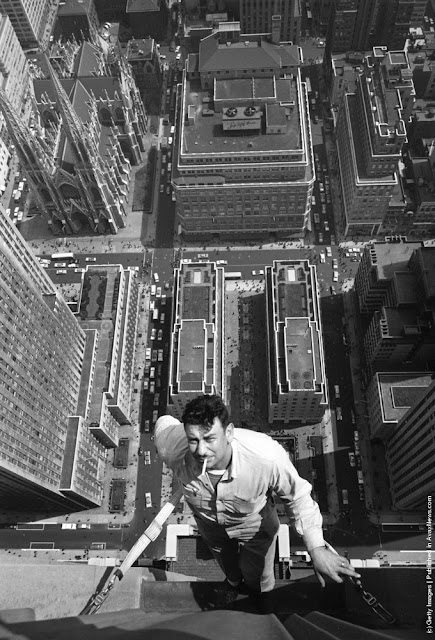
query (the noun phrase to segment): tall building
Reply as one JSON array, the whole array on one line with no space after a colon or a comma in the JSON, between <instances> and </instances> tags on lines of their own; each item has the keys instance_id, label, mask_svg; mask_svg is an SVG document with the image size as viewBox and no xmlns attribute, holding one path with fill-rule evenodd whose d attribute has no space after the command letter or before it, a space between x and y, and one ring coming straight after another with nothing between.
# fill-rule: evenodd
<instances>
[{"instance_id":1,"label":"tall building","mask_svg":"<svg viewBox=\"0 0 435 640\"><path fill-rule=\"evenodd\" d=\"M433 494L435 490L435 449L434 444L435 422L435 382L433 382L422 396L407 412L400 420L393 434L387 441L387 462L390 484L390 490L394 506L398 509L421 509L426 515L427 511L428 496Z\"/></svg>"},{"instance_id":2,"label":"tall building","mask_svg":"<svg viewBox=\"0 0 435 640\"><path fill-rule=\"evenodd\" d=\"M27 49L39 46L45 47L48 43L56 16L56 12L59 4L59 0L0 0L0 13L8 15L17 36L23 48Z\"/></svg>"},{"instance_id":3,"label":"tall building","mask_svg":"<svg viewBox=\"0 0 435 640\"><path fill-rule=\"evenodd\" d=\"M327 406L328 398L319 300L316 267L307 260L274 261L273 266L266 267L266 299L269 390L269 423L299 421L310 423L320 421Z\"/></svg>"},{"instance_id":4,"label":"tall building","mask_svg":"<svg viewBox=\"0 0 435 640\"><path fill-rule=\"evenodd\" d=\"M260 36L241 36L239 23L220 23L218 31L201 41L199 54L191 54L187 61L182 85L180 125L175 147L172 177L180 232L189 238L219 237L248 239L278 233L280 238L301 237L308 223L314 179L311 133L306 85L301 81L299 47L275 44Z\"/></svg>"},{"instance_id":5,"label":"tall building","mask_svg":"<svg viewBox=\"0 0 435 640\"><path fill-rule=\"evenodd\" d=\"M218 394L226 401L227 394L225 349L225 316L224 312L225 294L224 270L214 263L204 262L191 263L181 262L180 267L175 270L175 275L170 366L169 375L168 408L174 416L180 418L186 403L199 394Z\"/></svg>"},{"instance_id":6,"label":"tall building","mask_svg":"<svg viewBox=\"0 0 435 640\"><path fill-rule=\"evenodd\" d=\"M433 374L429 374L424 372L410 372L406 373L398 372L379 372L374 375L366 391L370 428L370 438L388 440L395 431L401 419L405 414L426 392L433 379Z\"/></svg>"},{"instance_id":7,"label":"tall building","mask_svg":"<svg viewBox=\"0 0 435 640\"><path fill-rule=\"evenodd\" d=\"M245 34L272 34L276 42L290 42L293 44L299 44L301 31L302 4L301 0L271 0L268 2L264 0L240 0L239 8L241 32Z\"/></svg>"},{"instance_id":8,"label":"tall building","mask_svg":"<svg viewBox=\"0 0 435 640\"><path fill-rule=\"evenodd\" d=\"M24 111L24 106L30 86L29 81L29 70L27 61L25 55L8 16L0 14L0 79L1 85L12 106L17 112L23 115ZM11 157L8 144L9 138L3 117L0 112L0 185L5 185L7 181L8 170Z\"/></svg>"},{"instance_id":9,"label":"tall building","mask_svg":"<svg viewBox=\"0 0 435 640\"><path fill-rule=\"evenodd\" d=\"M342 198L342 222L345 235L375 235L382 232L384 221L388 213L389 203L398 183L397 169L401 156L402 147L406 140L406 131L403 113L404 105L410 104L412 97L412 80L407 73L409 67L405 51L390 52L386 54L384 48L375 48L371 59L367 59L364 67L357 79L356 93L346 94L340 108L337 124L337 146ZM392 77L405 73L405 88L403 92L404 98L402 102L401 91Z\"/></svg>"},{"instance_id":10,"label":"tall building","mask_svg":"<svg viewBox=\"0 0 435 640\"><path fill-rule=\"evenodd\" d=\"M366 51L377 45L381 44L392 50L404 49L411 25L422 25L425 6L425 0L334 0L328 15L325 11L328 5L327 0L322 0L320 11L320 15L324 14L323 25L328 25L327 48L332 52L359 51Z\"/></svg>"},{"instance_id":11,"label":"tall building","mask_svg":"<svg viewBox=\"0 0 435 640\"><path fill-rule=\"evenodd\" d=\"M98 506L102 499L103 448L93 437L77 412L86 343L85 335L63 298L41 267L12 223L0 209L0 410L2 417L0 423L0 493L2 505L6 508L37 510L51 506Z\"/></svg>"}]
</instances>

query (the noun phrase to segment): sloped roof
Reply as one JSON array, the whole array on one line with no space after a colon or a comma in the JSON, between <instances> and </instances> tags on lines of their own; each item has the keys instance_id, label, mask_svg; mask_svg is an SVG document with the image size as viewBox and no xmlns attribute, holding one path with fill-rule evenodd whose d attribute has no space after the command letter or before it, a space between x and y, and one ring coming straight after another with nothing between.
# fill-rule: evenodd
<instances>
[{"instance_id":1,"label":"sloped roof","mask_svg":"<svg viewBox=\"0 0 435 640\"><path fill-rule=\"evenodd\" d=\"M160 0L128 0L126 9L126 13L135 13L137 12L142 13L151 12L156 12L160 11Z\"/></svg>"},{"instance_id":2,"label":"sloped roof","mask_svg":"<svg viewBox=\"0 0 435 640\"><path fill-rule=\"evenodd\" d=\"M88 41L84 41L82 44L75 60L74 73L79 77L93 76L93 71L99 71L100 67L100 54L98 48Z\"/></svg>"},{"instance_id":3,"label":"sloped roof","mask_svg":"<svg viewBox=\"0 0 435 640\"><path fill-rule=\"evenodd\" d=\"M289 45L276 45L265 40L258 42L233 42L229 45L219 43L214 33L200 42L199 72L218 71L225 69L241 69L245 70L254 69L278 69L288 66L298 66L300 62L297 46Z\"/></svg>"}]
</instances>

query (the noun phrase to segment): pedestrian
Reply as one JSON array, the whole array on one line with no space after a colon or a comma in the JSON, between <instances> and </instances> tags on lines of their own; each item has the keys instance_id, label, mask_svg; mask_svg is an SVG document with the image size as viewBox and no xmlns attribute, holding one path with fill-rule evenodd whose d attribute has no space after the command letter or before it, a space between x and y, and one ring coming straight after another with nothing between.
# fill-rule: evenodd
<instances>
[{"instance_id":1,"label":"pedestrian","mask_svg":"<svg viewBox=\"0 0 435 640\"><path fill-rule=\"evenodd\" d=\"M236 428L229 421L228 410L220 397L215 395L203 395L195 398L186 405L182 418L184 425L171 416L161 416L155 426L156 447L160 456L182 484L184 496L192 510L200 534L214 555L226 577L223 587L230 594L245 586L261 613L272 613L270 593L274 586L274 561L279 522L272 493L279 495L288 515L296 530L302 537L311 557L315 573L322 586L326 575L337 582L342 582L341 576L358 576L346 559L327 550L323 539L322 518L317 504L311 498L311 485L299 476L284 449L270 437L259 432Z\"/></svg>"}]
</instances>

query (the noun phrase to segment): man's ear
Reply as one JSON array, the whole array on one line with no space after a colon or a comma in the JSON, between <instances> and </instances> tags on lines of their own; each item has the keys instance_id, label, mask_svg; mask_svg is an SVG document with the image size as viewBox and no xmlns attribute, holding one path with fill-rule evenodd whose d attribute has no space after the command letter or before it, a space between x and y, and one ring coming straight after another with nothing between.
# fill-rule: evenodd
<instances>
[{"instance_id":1,"label":"man's ear","mask_svg":"<svg viewBox=\"0 0 435 640\"><path fill-rule=\"evenodd\" d=\"M226 433L227 439L230 443L233 440L234 436L234 425L233 423L229 423L226 428Z\"/></svg>"}]
</instances>

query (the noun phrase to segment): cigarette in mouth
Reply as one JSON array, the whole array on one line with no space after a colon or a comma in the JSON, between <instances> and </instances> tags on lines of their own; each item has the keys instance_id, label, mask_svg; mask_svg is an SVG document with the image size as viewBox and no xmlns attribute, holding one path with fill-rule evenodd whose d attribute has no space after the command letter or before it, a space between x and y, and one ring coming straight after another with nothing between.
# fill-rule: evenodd
<instances>
[{"instance_id":1,"label":"cigarette in mouth","mask_svg":"<svg viewBox=\"0 0 435 640\"><path fill-rule=\"evenodd\" d=\"M207 459L205 459L203 465L202 470L202 474L205 474L206 470L207 463Z\"/></svg>"}]
</instances>

